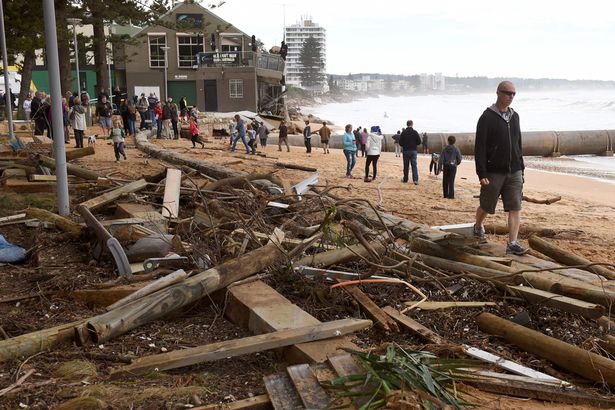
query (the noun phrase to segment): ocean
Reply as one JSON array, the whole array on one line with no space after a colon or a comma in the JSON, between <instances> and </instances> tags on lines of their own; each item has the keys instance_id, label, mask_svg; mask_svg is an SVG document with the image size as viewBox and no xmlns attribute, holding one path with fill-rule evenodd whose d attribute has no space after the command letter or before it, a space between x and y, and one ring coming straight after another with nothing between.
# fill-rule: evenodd
<instances>
[{"instance_id":1,"label":"ocean","mask_svg":"<svg viewBox=\"0 0 615 410\"><path fill-rule=\"evenodd\" d=\"M483 111L495 101L495 92L483 93L424 95L395 97L383 96L358 100L348 103L333 103L302 108L304 113L311 113L320 118L326 119L341 127L350 122L354 128L359 126L370 127L378 124L385 134L393 133L405 126L406 120L412 119L418 132L475 132L476 122ZM615 129L615 90L569 90L530 91L518 90L512 106L520 115L522 131L562 131L608 129Z\"/></svg>"},{"instance_id":2,"label":"ocean","mask_svg":"<svg viewBox=\"0 0 615 410\"><path fill-rule=\"evenodd\" d=\"M416 131L423 132L453 133L458 132L474 132L477 120L484 110L494 102L496 97L495 92L480 92L482 93L422 95L397 97L381 96L358 100L348 103L337 103L318 105L302 108L304 114L311 113L320 118L328 120L341 127L349 123L355 128L359 126L368 127L379 125L384 134L391 134L405 127L406 120L413 119ZM615 130L615 90L557 90L525 91L518 88L512 107L519 113L522 131ZM556 161L541 159L530 161L530 167L556 172L576 174L611 181L615 181L615 157L570 156Z\"/></svg>"}]
</instances>

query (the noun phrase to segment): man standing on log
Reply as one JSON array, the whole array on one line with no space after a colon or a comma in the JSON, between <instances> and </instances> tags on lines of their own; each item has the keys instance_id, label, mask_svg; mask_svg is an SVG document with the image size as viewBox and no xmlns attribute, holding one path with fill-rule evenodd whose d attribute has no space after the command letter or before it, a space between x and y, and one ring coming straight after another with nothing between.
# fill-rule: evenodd
<instances>
[{"instance_id":1,"label":"man standing on log","mask_svg":"<svg viewBox=\"0 0 615 410\"><path fill-rule=\"evenodd\" d=\"M503 81L498 85L496 93L497 99L495 103L484 111L479 120L477 126L475 145L475 157L476 171L481 185L480 204L476 212L476 219L473 231L475 236L484 240L485 231L483 225L484 220L488 214L494 214L498 199L501 194L505 210L508 214L509 241L506 248L506 253L522 255L528 251L517 241L520 224L520 214L524 179L523 175L524 167L519 116L510 106L516 93L515 85L509 81Z\"/></svg>"}]
</instances>

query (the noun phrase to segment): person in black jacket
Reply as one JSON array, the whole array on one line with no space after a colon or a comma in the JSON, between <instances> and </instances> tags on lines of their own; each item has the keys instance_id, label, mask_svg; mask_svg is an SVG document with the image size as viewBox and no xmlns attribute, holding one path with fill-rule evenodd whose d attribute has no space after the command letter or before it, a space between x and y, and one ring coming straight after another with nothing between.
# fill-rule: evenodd
<instances>
[{"instance_id":1,"label":"person in black jacket","mask_svg":"<svg viewBox=\"0 0 615 410\"><path fill-rule=\"evenodd\" d=\"M457 166L462 162L462 157L458 148L454 145L456 141L455 136L451 135L448 138L448 144L441 153L438 165L439 169L443 171L443 198L454 199L454 184L457 168Z\"/></svg>"},{"instance_id":2,"label":"person in black jacket","mask_svg":"<svg viewBox=\"0 0 615 410\"><path fill-rule=\"evenodd\" d=\"M485 110L478 121L475 144L475 157L476 171L481 185L480 204L476 212L476 221L474 227L474 235L484 240L484 230L483 223L487 215L494 214L498 199L501 195L505 210L508 214L509 241L506 249L507 253L522 255L528 251L517 241L520 222L520 216L522 196L524 166L522 152L522 141L520 127L519 116L510 106L516 93L515 85L509 81L502 81L497 88L497 99L495 104Z\"/></svg>"},{"instance_id":3,"label":"person in black jacket","mask_svg":"<svg viewBox=\"0 0 615 410\"><path fill-rule=\"evenodd\" d=\"M400 134L399 144L402 148L403 166L403 177L402 182L407 184L408 180L409 166L411 163L412 171L412 179L414 184L418 185L419 181L419 177L417 163L417 148L421 143L421 139L417 131L413 129L413 120L407 120L407 128Z\"/></svg>"}]
</instances>

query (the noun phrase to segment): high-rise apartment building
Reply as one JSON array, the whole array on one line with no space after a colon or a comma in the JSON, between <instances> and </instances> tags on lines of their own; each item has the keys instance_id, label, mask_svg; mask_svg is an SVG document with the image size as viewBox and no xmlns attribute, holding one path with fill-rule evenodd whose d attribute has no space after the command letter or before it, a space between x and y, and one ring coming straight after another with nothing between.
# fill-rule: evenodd
<instances>
[{"instance_id":1,"label":"high-rise apartment building","mask_svg":"<svg viewBox=\"0 0 615 410\"><path fill-rule=\"evenodd\" d=\"M315 38L319 43L322 55L322 69L323 79L325 79L326 69L326 29L313 22L311 19L303 19L295 24L285 27L285 40L288 47L288 52L286 60L286 75L285 80L287 85L301 87L301 79L300 75L301 69L300 55L304 41L311 36ZM322 89L317 91L326 91L328 87L326 80L322 83Z\"/></svg>"}]
</instances>

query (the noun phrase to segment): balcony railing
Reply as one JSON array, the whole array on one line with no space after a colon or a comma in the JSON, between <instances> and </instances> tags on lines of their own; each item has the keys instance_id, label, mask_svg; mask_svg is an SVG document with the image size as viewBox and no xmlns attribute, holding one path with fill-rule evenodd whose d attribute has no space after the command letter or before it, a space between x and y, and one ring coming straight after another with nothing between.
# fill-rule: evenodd
<instances>
[{"instance_id":1,"label":"balcony railing","mask_svg":"<svg viewBox=\"0 0 615 410\"><path fill-rule=\"evenodd\" d=\"M250 51L228 51L224 52L202 52L197 54L196 59L199 67L213 67L228 66L243 67L248 66L278 71L284 71L284 61L279 55L269 54L261 54Z\"/></svg>"}]
</instances>

